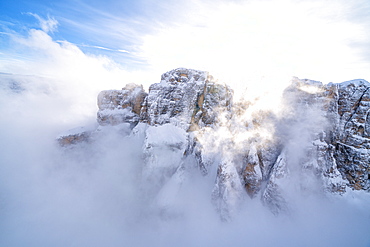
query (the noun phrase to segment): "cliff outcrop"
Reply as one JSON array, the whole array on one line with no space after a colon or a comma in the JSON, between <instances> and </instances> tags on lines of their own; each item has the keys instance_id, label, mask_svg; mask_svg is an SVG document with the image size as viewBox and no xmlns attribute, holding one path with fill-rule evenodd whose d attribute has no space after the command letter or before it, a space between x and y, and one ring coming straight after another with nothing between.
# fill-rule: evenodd
<instances>
[{"instance_id":1,"label":"cliff outcrop","mask_svg":"<svg viewBox=\"0 0 370 247\"><path fill-rule=\"evenodd\" d=\"M179 68L163 74L159 83L151 85L147 94L140 85L129 84L121 90L109 90L101 92L98 97L98 122L101 127L113 125L128 124L131 130L130 135L143 135L143 164L142 177L143 183L151 183L142 191L162 205L167 204L160 201L170 186L180 186L185 173L196 170L203 176L214 176L214 187L210 196L222 218L226 220L232 217L242 199L247 196L260 199L275 214L289 210L289 194L292 190L309 191L341 195L349 190L361 190L370 191L369 175L370 151L370 84L362 79L336 84L323 84L315 81L293 78L291 85L284 92L280 113L264 110L256 110L246 98L243 102L233 102L233 91L228 85L218 83L208 72ZM81 141L92 140L88 136L96 134L92 131L63 136L58 139L62 146L74 145Z\"/></svg>"}]
</instances>

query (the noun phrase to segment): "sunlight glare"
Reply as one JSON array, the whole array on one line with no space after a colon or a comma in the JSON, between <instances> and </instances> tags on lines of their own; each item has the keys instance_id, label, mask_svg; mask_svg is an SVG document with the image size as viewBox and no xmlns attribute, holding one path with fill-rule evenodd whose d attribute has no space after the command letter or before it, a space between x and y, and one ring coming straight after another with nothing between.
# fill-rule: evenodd
<instances>
[{"instance_id":1,"label":"sunlight glare","mask_svg":"<svg viewBox=\"0 0 370 247\"><path fill-rule=\"evenodd\" d=\"M287 1L251 1L240 3L220 3L215 7L210 8L207 4L197 5L197 9L190 9L192 12L187 23L177 23L166 28L161 29L154 35L145 36L142 48L143 56L148 58L148 62L158 71L166 71L175 67L185 67L209 71L215 78L232 86L237 94L245 92L244 88L250 88L248 93L258 97L266 94L266 90L272 91L284 88L293 76L318 80L326 83L338 80L342 80L355 75L342 73L349 73L349 64L358 64L359 57L354 48L348 46L352 40L363 37L363 30L358 26L346 20L346 7L341 1L335 3L327 1Z\"/></svg>"}]
</instances>

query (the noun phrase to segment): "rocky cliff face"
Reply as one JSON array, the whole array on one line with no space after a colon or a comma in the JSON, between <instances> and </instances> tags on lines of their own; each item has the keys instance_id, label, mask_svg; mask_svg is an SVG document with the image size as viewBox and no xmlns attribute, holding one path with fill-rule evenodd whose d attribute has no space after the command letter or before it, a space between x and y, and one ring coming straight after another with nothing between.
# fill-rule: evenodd
<instances>
[{"instance_id":1,"label":"rocky cliff face","mask_svg":"<svg viewBox=\"0 0 370 247\"><path fill-rule=\"evenodd\" d=\"M256 111L248 100L233 103L233 90L226 85L219 84L206 72L179 68L163 74L160 82L150 86L148 94L140 86L131 84L120 90L102 91L98 97L98 123L102 126L129 124L131 131L130 135L142 136L143 140L143 157L142 184L150 184L143 187L143 193L164 208L169 208L174 189L182 184L187 174L196 172L205 177L214 176L214 187L210 195L222 218L226 220L233 216L244 197L259 198L275 214L289 210L289 193L293 190L327 193L342 194L351 189L370 191L369 175L370 151L370 84L362 79L338 84L323 85L319 82L294 78L291 85L284 91L282 109L279 113L268 111ZM92 131L63 136L59 138L60 144L65 146L92 139L89 135L93 136L96 132Z\"/></svg>"},{"instance_id":2,"label":"rocky cliff face","mask_svg":"<svg viewBox=\"0 0 370 247\"><path fill-rule=\"evenodd\" d=\"M141 86L133 84L128 84L121 90L112 90L102 91L98 96L98 104L99 110L97 114L97 120L100 125L115 125L123 123L129 123L134 126L138 123L140 119L140 115L144 99L147 95Z\"/></svg>"}]
</instances>

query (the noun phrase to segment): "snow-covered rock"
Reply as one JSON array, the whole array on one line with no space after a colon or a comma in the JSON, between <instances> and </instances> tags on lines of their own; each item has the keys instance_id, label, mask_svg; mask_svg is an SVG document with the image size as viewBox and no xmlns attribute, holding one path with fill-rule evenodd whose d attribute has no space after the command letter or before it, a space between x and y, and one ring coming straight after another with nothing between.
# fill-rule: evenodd
<instances>
[{"instance_id":1,"label":"snow-covered rock","mask_svg":"<svg viewBox=\"0 0 370 247\"><path fill-rule=\"evenodd\" d=\"M110 90L102 91L98 96L98 104L99 110L97 114L97 120L100 125L117 125L123 123L129 123L135 126L139 121L139 117L144 99L147 95L143 89L143 87L135 84L128 84L121 90Z\"/></svg>"},{"instance_id":2,"label":"snow-covered rock","mask_svg":"<svg viewBox=\"0 0 370 247\"><path fill-rule=\"evenodd\" d=\"M335 147L334 156L339 170L348 182L350 187L357 190L370 190L370 135L370 84L363 80L353 80L336 85L338 92L337 96L339 125L336 129L334 136L334 140L332 143Z\"/></svg>"},{"instance_id":3,"label":"snow-covered rock","mask_svg":"<svg viewBox=\"0 0 370 247\"><path fill-rule=\"evenodd\" d=\"M83 142L89 142L91 139L91 134L93 130L91 128L91 130L84 127L77 127L64 132L60 134L59 135L57 138L59 145L63 146L67 146Z\"/></svg>"},{"instance_id":4,"label":"snow-covered rock","mask_svg":"<svg viewBox=\"0 0 370 247\"><path fill-rule=\"evenodd\" d=\"M212 76L209 75L208 72L180 68L168 72L162 75L160 83L153 84L149 88L149 93L145 100L143 108L141 112L141 121L153 125L160 125L170 123L186 130L199 124L202 126L213 124L216 120L216 107L221 106L227 106L232 97L232 92L229 87L215 83Z\"/></svg>"},{"instance_id":5,"label":"snow-covered rock","mask_svg":"<svg viewBox=\"0 0 370 247\"><path fill-rule=\"evenodd\" d=\"M144 145L143 144L144 165L142 175L143 182L148 185L145 193L152 195L157 194L163 186L174 174L181 164L183 156L187 143L187 134L185 130L171 124L166 124L159 126L150 126L146 129Z\"/></svg>"},{"instance_id":6,"label":"snow-covered rock","mask_svg":"<svg viewBox=\"0 0 370 247\"><path fill-rule=\"evenodd\" d=\"M291 85L283 93L284 98L279 114L265 110L256 110L248 99L234 103L232 89L226 85L217 83L207 72L180 68L163 74L159 83L151 85L147 94L141 86L130 84L120 90L109 90L101 92L98 97L98 122L100 126L96 131L75 131L58 138L60 144L65 146L91 140L90 135L99 133L99 128L125 124L130 126L131 134L142 141L143 164L141 177L143 193L155 203L166 210L173 205L180 188L191 172L197 171L202 176L215 182L210 197L224 220L231 219L246 196L260 200L275 214L289 211L289 193L293 190L298 190L302 193L317 193L341 195L350 189L370 191L369 179L370 147L370 84L363 80L356 80L338 84L330 84L324 85L320 82L293 78Z\"/></svg>"}]
</instances>

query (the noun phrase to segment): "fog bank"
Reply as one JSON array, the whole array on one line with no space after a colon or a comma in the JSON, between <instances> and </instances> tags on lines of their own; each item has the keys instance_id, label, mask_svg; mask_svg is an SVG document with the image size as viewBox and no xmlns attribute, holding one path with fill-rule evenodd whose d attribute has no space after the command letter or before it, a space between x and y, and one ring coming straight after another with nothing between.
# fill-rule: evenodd
<instances>
[{"instance_id":1,"label":"fog bank","mask_svg":"<svg viewBox=\"0 0 370 247\"><path fill-rule=\"evenodd\" d=\"M95 117L81 117L78 113L66 112L68 105L67 94L57 90L44 92L44 87L38 87L41 78L28 78L23 81L12 77L13 82L21 82L18 86L24 90L11 88L8 78L3 76L0 101L0 148L0 246L181 246L317 246L368 246L370 242L370 199L368 194L351 192L341 197L325 197L313 194L292 194L290 213L275 216L256 199L245 198L239 208L236 216L229 222L222 222L212 203L210 196L215 178L211 176L204 177L198 172L189 173L186 180L177 193L171 208L165 212L143 192L152 184L147 184L140 177L143 169L142 148L142 137L129 135L125 126L104 128L94 143L77 145L71 148L60 148L55 141L57 134L71 126L87 125L95 126ZM53 81L45 81L45 85L53 88Z\"/></svg>"}]
</instances>

